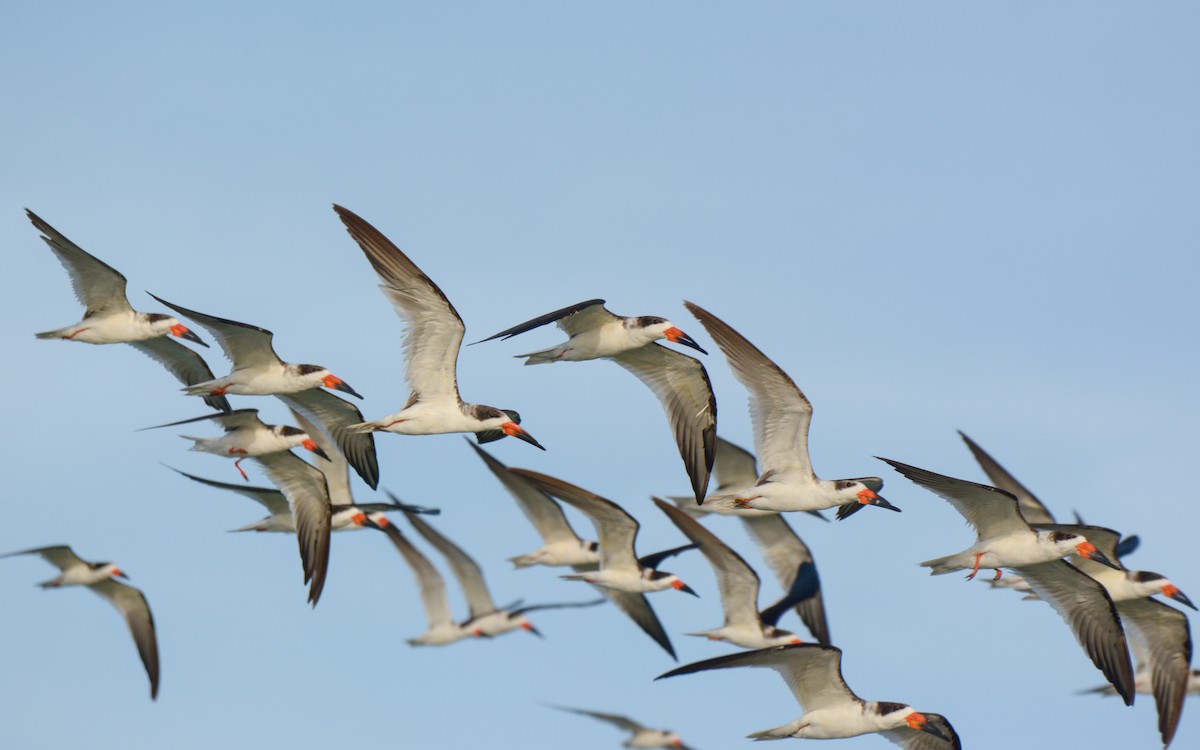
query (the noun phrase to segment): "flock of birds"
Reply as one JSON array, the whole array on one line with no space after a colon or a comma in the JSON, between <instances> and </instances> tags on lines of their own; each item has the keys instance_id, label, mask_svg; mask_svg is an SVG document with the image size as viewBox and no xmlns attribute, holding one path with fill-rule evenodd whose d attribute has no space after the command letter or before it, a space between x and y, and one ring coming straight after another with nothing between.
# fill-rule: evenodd
<instances>
[{"instance_id":1,"label":"flock of birds","mask_svg":"<svg viewBox=\"0 0 1200 750\"><path fill-rule=\"evenodd\" d=\"M455 369L466 326L445 295L403 252L367 221L336 204L333 208L382 281L380 287L406 326L403 347L409 394L397 412L372 420L334 391L362 398L347 382L320 365L284 363L274 351L271 331L156 300L209 332L232 364L231 373L217 378L199 353L178 340L208 345L177 317L134 311L125 296L125 276L76 245L32 212L27 215L68 273L85 313L80 322L36 336L95 344L128 343L161 364L213 412L159 427L208 422L222 429L220 437L191 437L193 450L230 458L244 480L243 460L254 460L277 488L223 482L179 472L191 480L247 496L265 507L269 516L235 530L295 533L310 603L318 603L328 571L331 531L371 528L385 533L414 573L429 627L409 644L440 645L522 629L538 634L525 614L543 608L589 607L609 601L674 658L674 648L645 594L671 589L694 594L682 580L658 567L670 557L695 549L712 564L725 622L695 635L749 649L679 667L659 678L737 667L765 667L780 673L804 712L792 722L750 734L753 739L840 738L875 732L909 750L960 748L960 738L946 717L899 703L861 700L841 678L841 650L832 645L814 557L782 514L835 509L840 521L868 506L900 511L883 497L879 476L829 480L817 477L807 451L812 405L788 375L742 335L700 306L684 302L725 356L735 377L749 392L755 454L716 437L716 402L705 368L698 359L657 343L662 340L708 353L666 318L614 316L599 298L562 308L478 341L504 340L554 322L569 336L562 344L521 355L526 365L608 358L636 375L661 401L693 491L692 496L653 500L691 543L645 556L635 550L639 522L613 501L550 475L506 466L478 445L511 436L542 449L515 411L461 400ZM962 435L993 486L945 476L890 459L881 459L900 474L948 501L976 529L976 543L961 552L922 562L933 574L994 569L993 584L1044 600L1065 619L1086 653L1108 682L1094 691L1118 694L1130 705L1136 692L1154 696L1164 747L1176 733L1186 693L1200 693L1200 672L1191 669L1191 633L1185 613L1150 597L1161 594L1195 610L1189 598L1161 574L1126 570L1120 560L1138 541L1099 526L1057 523L1042 503L978 445ZM497 607L477 563L426 519L439 511L399 502L356 503L351 493L350 469L374 490L381 477L373 440L379 431L408 435L474 433L474 449L544 540L542 548L510 558L515 567L569 566L562 578L590 583L601 598L539 605ZM115 579L125 576L113 562L85 562L64 544L3 554L37 554L61 571L44 588L82 584L106 599L124 615L150 680L151 697L158 695L159 661L153 617L143 592ZM779 601L759 609L759 576L748 562L698 520L709 513L738 516L786 593ZM469 619L454 620L444 580L432 563L389 518L396 512L446 559L468 602ZM680 735L613 714L556 706L630 731L626 748L684 748ZM289 407L299 427L264 424L254 408L231 409L227 396L275 395ZM559 502L579 510L595 527L597 542L581 538L571 527ZM811 643L777 625L793 609L811 634ZM292 452L295 447L313 454L311 464Z\"/></svg>"}]
</instances>

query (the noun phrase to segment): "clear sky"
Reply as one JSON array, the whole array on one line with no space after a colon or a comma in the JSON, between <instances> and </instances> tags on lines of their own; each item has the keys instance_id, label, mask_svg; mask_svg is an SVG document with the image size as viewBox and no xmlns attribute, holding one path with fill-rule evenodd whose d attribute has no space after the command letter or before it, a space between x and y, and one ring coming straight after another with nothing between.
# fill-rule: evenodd
<instances>
[{"instance_id":1,"label":"clear sky","mask_svg":"<svg viewBox=\"0 0 1200 750\"><path fill-rule=\"evenodd\" d=\"M983 479L955 431L971 435L1056 511L1142 536L1129 566L1163 573L1200 601L1196 548L1197 274L1200 270L1199 10L1190 3L559 3L86 3L14 4L0 26L0 242L10 263L0 282L8 402L4 460L9 478L0 552L69 542L83 558L116 561L146 593L158 624L163 685L155 703L120 617L87 591L36 589L54 571L35 557L0 560L0 747L193 748L617 748L618 730L542 706L546 702L610 711L677 730L698 750L749 747L744 736L800 715L781 680L766 671L728 671L652 682L676 664L611 607L537 615L544 642L523 633L431 650L404 644L426 627L411 574L381 534L335 536L328 586L315 612L308 608L293 538L225 533L262 515L249 501L187 482L161 465L240 482L230 462L191 452L173 430L134 430L204 413L162 370L130 348L38 341L31 334L79 319L67 277L22 213L26 206L127 276L133 306L161 312L144 289L187 307L272 329L284 359L325 364L363 394L368 419L394 412L407 396L398 346L403 329L329 204L345 204L387 233L448 294L474 340L560 306L602 296L616 313L666 315L706 346L723 437L752 445L744 391L682 300L693 300L737 328L788 372L813 401L812 460L824 478L881 475L901 515L868 508L845 523L793 522L817 555L834 642L845 650L845 677L858 694L946 714L969 747L1158 747L1154 704L1074 695L1104 680L1051 609L955 576L932 578L915 563L970 546L973 534L949 505L874 460L880 455L967 479ZM683 541L648 497L689 487L657 402L637 380L606 361L524 369L512 356L560 341L549 329L464 350L458 377L464 398L518 410L546 453L511 439L493 445L500 460L562 477L621 503L642 520L645 551ZM535 532L459 436L377 438L383 485L407 500L444 508L435 525L481 561L498 602L587 599L591 593L546 568L512 571L504 559L537 547ZM684 664L731 650L683 634L721 624L715 582L705 560L692 554L670 564L702 597L652 596ZM1191 698L1174 747L1200 747L1200 706ZM760 567L762 563L735 522L711 525ZM241 397L271 423L288 419L275 399ZM884 739L864 736L842 747L884 747ZM215 348L204 352L218 375L228 370Z\"/></svg>"}]
</instances>

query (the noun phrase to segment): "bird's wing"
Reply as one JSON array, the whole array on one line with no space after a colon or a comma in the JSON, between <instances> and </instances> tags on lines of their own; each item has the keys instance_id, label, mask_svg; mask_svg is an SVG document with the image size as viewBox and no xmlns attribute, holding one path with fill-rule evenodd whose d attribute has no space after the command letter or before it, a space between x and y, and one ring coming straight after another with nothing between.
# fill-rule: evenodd
<instances>
[{"instance_id":1,"label":"bird's wing","mask_svg":"<svg viewBox=\"0 0 1200 750\"><path fill-rule=\"evenodd\" d=\"M733 374L749 392L750 411L755 437L755 450L764 473L770 472L814 476L808 449L808 435L813 409L811 403L790 377L770 359L734 329L707 311L686 300L685 305L702 324L725 355Z\"/></svg>"},{"instance_id":2,"label":"bird's wing","mask_svg":"<svg viewBox=\"0 0 1200 750\"><path fill-rule=\"evenodd\" d=\"M345 458L367 485L373 489L377 488L379 477L379 469L373 433L354 431L351 426L362 422L363 418L359 408L350 402L322 389L316 388L298 392L275 395L295 412L301 413L337 446L336 452L323 443L321 448L332 457L335 452ZM305 430L320 444L320 437L313 437L313 430Z\"/></svg>"},{"instance_id":3,"label":"bird's wing","mask_svg":"<svg viewBox=\"0 0 1200 750\"><path fill-rule=\"evenodd\" d=\"M180 474L194 481L213 487L238 493L258 503L268 510L273 515L280 515L291 512L286 496L279 489L248 486L243 484L237 484L221 482L193 475L174 468L168 467Z\"/></svg>"},{"instance_id":4,"label":"bird's wing","mask_svg":"<svg viewBox=\"0 0 1200 750\"><path fill-rule=\"evenodd\" d=\"M927 722L943 734L949 740L943 740L925 731L906 727L880 732L883 737L907 750L961 750L961 741L950 723L941 714L927 713L922 713Z\"/></svg>"},{"instance_id":5,"label":"bird's wing","mask_svg":"<svg viewBox=\"0 0 1200 750\"><path fill-rule=\"evenodd\" d=\"M507 339L550 323L557 322L560 328L574 335L569 326L573 327L592 328L611 320L619 318L603 308L604 299L593 299L562 308L517 325L474 343L480 343L500 338Z\"/></svg>"},{"instance_id":6,"label":"bird's wing","mask_svg":"<svg viewBox=\"0 0 1200 750\"><path fill-rule=\"evenodd\" d=\"M138 431L164 428L204 421L214 421L226 432L230 432L236 429L253 426L265 426L257 416L258 410L250 408L223 413L211 413L196 417L144 428Z\"/></svg>"},{"instance_id":7,"label":"bird's wing","mask_svg":"<svg viewBox=\"0 0 1200 750\"><path fill-rule=\"evenodd\" d=\"M757 482L758 474L756 460L752 453L718 436L715 441L713 472L717 483L715 493L723 493L753 486Z\"/></svg>"},{"instance_id":8,"label":"bird's wing","mask_svg":"<svg viewBox=\"0 0 1200 750\"><path fill-rule=\"evenodd\" d=\"M334 204L334 209L383 282L380 287L400 318L408 324L403 341L407 379L415 395L421 399L449 398L457 401L456 362L465 329L462 319L439 287L416 266L400 249L369 223L347 209Z\"/></svg>"},{"instance_id":9,"label":"bird's wing","mask_svg":"<svg viewBox=\"0 0 1200 750\"><path fill-rule=\"evenodd\" d=\"M815 561L808 547L794 531L781 513L758 516L742 516L741 521L754 540L785 591L785 600L791 600L800 618L819 643L829 645L830 641L828 625Z\"/></svg>"},{"instance_id":10,"label":"bird's wing","mask_svg":"<svg viewBox=\"0 0 1200 750\"><path fill-rule=\"evenodd\" d=\"M291 413L299 426L317 445L326 455L326 459L316 461L314 465L324 475L332 506L353 505L354 501L350 488L349 477L349 463L338 449L329 435L316 423L307 418L303 412L296 408L290 408ZM319 389L313 389L309 392L317 393Z\"/></svg>"},{"instance_id":11,"label":"bird's wing","mask_svg":"<svg viewBox=\"0 0 1200 750\"><path fill-rule=\"evenodd\" d=\"M645 727L630 719L624 716L613 714L592 711L561 706L553 706L561 710L588 716L606 722L626 731L633 732L644 731Z\"/></svg>"},{"instance_id":12,"label":"bird's wing","mask_svg":"<svg viewBox=\"0 0 1200 750\"><path fill-rule=\"evenodd\" d=\"M967 435L959 430L959 434L993 485L1010 493L1016 497L1023 517L1029 524L1054 523L1054 518L1044 504Z\"/></svg>"},{"instance_id":13,"label":"bird's wing","mask_svg":"<svg viewBox=\"0 0 1200 750\"><path fill-rule=\"evenodd\" d=\"M308 600L315 607L323 588L328 568L332 511L327 485L321 472L289 451L285 451L253 457L262 466L268 476L283 492L287 498L295 521L300 554L305 575L304 582L310 584Z\"/></svg>"},{"instance_id":14,"label":"bird's wing","mask_svg":"<svg viewBox=\"0 0 1200 750\"><path fill-rule=\"evenodd\" d=\"M658 498L653 498L654 502L691 541L699 545L699 549L713 567L717 579L726 625L761 626L758 610L759 577L744 559L704 526L681 510Z\"/></svg>"},{"instance_id":15,"label":"bird's wing","mask_svg":"<svg viewBox=\"0 0 1200 750\"><path fill-rule=\"evenodd\" d=\"M716 430L716 402L706 370L699 360L654 343L609 357L642 381L659 399L666 414L680 454L689 476L697 503L703 503L714 459Z\"/></svg>"},{"instance_id":16,"label":"bird's wing","mask_svg":"<svg viewBox=\"0 0 1200 750\"><path fill-rule=\"evenodd\" d=\"M645 568L657 569L664 560L690 550L698 548L698 543L691 543L660 551L641 556L638 560L639 566Z\"/></svg>"},{"instance_id":17,"label":"bird's wing","mask_svg":"<svg viewBox=\"0 0 1200 750\"><path fill-rule=\"evenodd\" d=\"M955 508L976 530L979 538L1002 536L1012 533L1029 532L1030 527L1021 514L1016 498L1009 492L993 487L946 476L888 459L881 459L909 479L950 502Z\"/></svg>"},{"instance_id":18,"label":"bird's wing","mask_svg":"<svg viewBox=\"0 0 1200 750\"><path fill-rule=\"evenodd\" d=\"M1135 651L1144 655L1151 675L1151 683L1159 718L1159 727L1164 747L1171 743L1179 722L1188 682L1192 647L1188 619L1182 612L1148 597L1115 603L1126 627Z\"/></svg>"},{"instance_id":19,"label":"bird's wing","mask_svg":"<svg viewBox=\"0 0 1200 750\"><path fill-rule=\"evenodd\" d=\"M657 679L706 670L737 667L761 667L773 669L780 674L791 689L797 701L805 712L843 705L848 702L860 700L843 681L840 666L841 651L835 647L806 643L782 645L753 651L735 653L683 666L662 675Z\"/></svg>"},{"instance_id":20,"label":"bird's wing","mask_svg":"<svg viewBox=\"0 0 1200 750\"><path fill-rule=\"evenodd\" d=\"M409 520L416 530L445 557L460 585L468 602L471 620L496 612L496 606L487 588L480 566L460 548L422 519L416 514L406 511Z\"/></svg>"},{"instance_id":21,"label":"bird's wing","mask_svg":"<svg viewBox=\"0 0 1200 750\"><path fill-rule=\"evenodd\" d=\"M200 354L193 350L168 337L164 336L138 341L126 342L131 346L160 364L166 369L181 383L186 386L194 385L212 380L214 376L211 369ZM211 394L203 397L205 402L210 407L227 413L231 411L231 407L225 396Z\"/></svg>"},{"instance_id":22,"label":"bird's wing","mask_svg":"<svg viewBox=\"0 0 1200 750\"><path fill-rule=\"evenodd\" d=\"M573 530L560 506L551 498L527 480L511 473L505 466L490 454L467 439L468 443L514 499L525 516L535 528L546 544L568 541L581 541Z\"/></svg>"},{"instance_id":23,"label":"bird's wing","mask_svg":"<svg viewBox=\"0 0 1200 750\"><path fill-rule=\"evenodd\" d=\"M638 522L619 506L611 501L554 477L523 469L513 468L510 472L531 482L539 489L578 509L592 521L599 538L599 552L602 569L621 570L641 570L633 550L639 526Z\"/></svg>"},{"instance_id":24,"label":"bird's wing","mask_svg":"<svg viewBox=\"0 0 1200 750\"><path fill-rule=\"evenodd\" d=\"M31 211L26 209L27 216L33 224L43 235L43 239L70 275L73 290L76 297L87 309L89 313L114 312L131 309L126 297L126 277L107 264L83 250Z\"/></svg>"},{"instance_id":25,"label":"bird's wing","mask_svg":"<svg viewBox=\"0 0 1200 750\"><path fill-rule=\"evenodd\" d=\"M603 587L596 587L599 592L604 594L619 609L629 617L649 636L675 660L676 654L665 630L645 595L640 593L627 592Z\"/></svg>"},{"instance_id":26,"label":"bird's wing","mask_svg":"<svg viewBox=\"0 0 1200 750\"><path fill-rule=\"evenodd\" d=\"M38 554L43 559L62 570L79 565L87 565L86 561L78 557L68 545L55 545L12 552L0 555L3 558L28 554Z\"/></svg>"},{"instance_id":27,"label":"bird's wing","mask_svg":"<svg viewBox=\"0 0 1200 750\"><path fill-rule=\"evenodd\" d=\"M280 365L283 363L273 349L272 343L273 335L271 331L255 326L200 313L168 302L152 294L154 299L203 326L210 332L232 364L235 370L253 367Z\"/></svg>"},{"instance_id":28,"label":"bird's wing","mask_svg":"<svg viewBox=\"0 0 1200 750\"><path fill-rule=\"evenodd\" d=\"M582 608L600 605L608 601L605 597L586 601L548 603L519 606L512 608L506 608L510 616L513 617L529 612L554 609L575 608Z\"/></svg>"},{"instance_id":29,"label":"bird's wing","mask_svg":"<svg viewBox=\"0 0 1200 750\"><path fill-rule=\"evenodd\" d=\"M96 593L107 600L124 616L150 681L152 699L156 698L159 682L159 658L154 621L150 609L143 593L138 589L108 578L88 587Z\"/></svg>"},{"instance_id":30,"label":"bird's wing","mask_svg":"<svg viewBox=\"0 0 1200 750\"><path fill-rule=\"evenodd\" d=\"M380 528L388 537L413 571L418 583L419 591L429 627L432 630L453 624L454 620L450 610L444 580L432 563L405 537L393 523Z\"/></svg>"},{"instance_id":31,"label":"bird's wing","mask_svg":"<svg viewBox=\"0 0 1200 750\"><path fill-rule=\"evenodd\" d=\"M1068 624L1089 657L1129 705L1133 703L1134 677L1121 620L1113 603L1101 584L1062 559L1048 562L1014 568L1030 585L1038 597L1046 601Z\"/></svg>"}]
</instances>

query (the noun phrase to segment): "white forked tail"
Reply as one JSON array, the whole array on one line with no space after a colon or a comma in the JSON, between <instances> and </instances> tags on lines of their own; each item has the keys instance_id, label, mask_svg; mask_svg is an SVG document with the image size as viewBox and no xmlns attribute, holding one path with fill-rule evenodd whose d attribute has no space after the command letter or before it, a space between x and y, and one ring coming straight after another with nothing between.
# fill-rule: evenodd
<instances>
[{"instance_id":1,"label":"white forked tail","mask_svg":"<svg viewBox=\"0 0 1200 750\"><path fill-rule=\"evenodd\" d=\"M210 438L181 435L180 437L184 439L193 441L193 445L188 449L193 451L212 452L209 447L212 443L216 442L216 439Z\"/></svg>"},{"instance_id":2,"label":"white forked tail","mask_svg":"<svg viewBox=\"0 0 1200 750\"><path fill-rule=\"evenodd\" d=\"M228 533L244 532L249 531L264 532L270 530L269 525L269 519L263 519L244 526L229 530Z\"/></svg>"},{"instance_id":3,"label":"white forked tail","mask_svg":"<svg viewBox=\"0 0 1200 750\"><path fill-rule=\"evenodd\" d=\"M514 567L518 569L537 565L538 556L535 554L525 554L509 558L508 559L509 562L513 563Z\"/></svg>"},{"instance_id":4,"label":"white forked tail","mask_svg":"<svg viewBox=\"0 0 1200 750\"><path fill-rule=\"evenodd\" d=\"M946 556L919 563L920 566L931 568L931 575L939 575L951 573L963 569L962 564L957 560L958 554Z\"/></svg>"},{"instance_id":5,"label":"white forked tail","mask_svg":"<svg viewBox=\"0 0 1200 750\"><path fill-rule=\"evenodd\" d=\"M749 734L747 737L756 741L767 740L777 740L786 739L793 736L798 730L793 721L791 723L770 729L760 731Z\"/></svg>"},{"instance_id":6,"label":"white forked tail","mask_svg":"<svg viewBox=\"0 0 1200 750\"><path fill-rule=\"evenodd\" d=\"M566 351L564 347L558 346L546 349L529 353L514 355L515 358L527 358L523 365L532 365L550 363L558 360Z\"/></svg>"}]
</instances>

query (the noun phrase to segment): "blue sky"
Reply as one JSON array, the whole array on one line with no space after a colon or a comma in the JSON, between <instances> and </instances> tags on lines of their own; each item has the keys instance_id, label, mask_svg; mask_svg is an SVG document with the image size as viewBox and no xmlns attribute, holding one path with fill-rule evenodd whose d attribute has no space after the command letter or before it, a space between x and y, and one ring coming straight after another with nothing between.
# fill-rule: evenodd
<instances>
[{"instance_id":1,"label":"blue sky","mask_svg":"<svg viewBox=\"0 0 1200 750\"><path fill-rule=\"evenodd\" d=\"M155 704L119 617L87 592L36 590L52 570L36 558L0 560L0 704L3 747L192 748L270 746L616 748L622 735L596 722L544 708L543 701L615 712L676 729L697 749L746 746L743 736L800 714L778 677L748 669L651 682L675 663L613 610L558 611L536 617L544 642L522 633L434 650L404 645L425 626L410 573L381 534L336 536L328 585L316 611L307 609L294 539L224 533L259 516L255 505L184 481L159 464L236 482L230 463L192 452L170 431L134 430L203 413L163 371L131 349L36 341L31 334L79 319L66 276L23 215L25 206L126 275L134 307L159 311L143 289L187 307L269 328L284 359L325 364L362 392L367 418L393 412L406 398L398 346L402 330L367 264L328 206L340 202L378 226L441 286L465 320L470 341L572 302L603 296L616 313L666 315L708 348L722 436L751 445L744 391L681 300L694 301L733 325L788 371L813 402L812 460L824 478L880 474L901 514L865 511L845 523L794 522L815 552L848 682L861 695L945 713L971 748L1005 748L1054 736L1097 747L1157 747L1153 701L1140 696L1134 708L1073 692L1103 681L1050 609L950 576L931 579L916 562L968 547L973 535L949 506L872 459L880 455L967 479L983 479L954 431L968 432L1057 512L1142 535L1130 567L1162 572L1197 599L1195 467L1198 357L1193 287L1200 264L1197 9L1185 3L510 3L259 4L27 4L10 10L1 29L0 240L11 263L0 284L10 394L4 456L11 480L0 552L68 542L85 558L116 561L147 594L159 626L163 687ZM557 342L548 330L464 350L458 376L464 398L518 410L547 453L510 439L494 445L499 460L562 477L621 503L643 521L642 548L672 547L683 539L648 499L688 487L659 407L645 387L609 362L525 368L509 356ZM383 484L406 500L443 507L437 526L483 563L497 600L563 601L590 595L548 569L509 571L505 558L537 547L534 531L459 436L383 437L377 439ZM685 664L729 650L682 634L720 624L715 581L696 554L671 565L703 598L661 593L652 599ZM712 526L756 564L760 558L734 523ZM274 399L237 398L273 423L287 418ZM1174 747L1200 742L1192 698ZM842 747L884 747L884 740L865 736Z\"/></svg>"}]
</instances>

